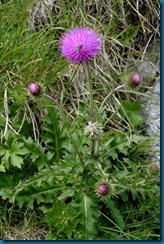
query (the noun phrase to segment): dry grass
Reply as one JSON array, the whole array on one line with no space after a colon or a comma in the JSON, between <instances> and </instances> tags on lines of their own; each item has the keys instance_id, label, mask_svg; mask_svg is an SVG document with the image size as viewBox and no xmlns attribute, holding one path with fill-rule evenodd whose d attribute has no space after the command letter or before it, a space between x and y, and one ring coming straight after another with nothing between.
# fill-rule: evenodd
<instances>
[{"instance_id":1,"label":"dry grass","mask_svg":"<svg viewBox=\"0 0 164 244\"><path fill-rule=\"evenodd\" d=\"M0 239L7 240L45 240L48 232L46 225L42 220L42 216L41 216L34 212L26 212L25 216L22 219L22 214L18 210L17 215L15 211L13 217L12 215L11 217L9 213L9 217L3 218L1 219L0 234ZM15 219L16 220L11 222L11 219Z\"/></svg>"},{"instance_id":2,"label":"dry grass","mask_svg":"<svg viewBox=\"0 0 164 244\"><path fill-rule=\"evenodd\" d=\"M24 223L20 223L19 226L10 226L10 228L9 229L4 231L3 241L4 240L45 240L46 238L47 230L42 225L41 227L37 225L32 228L30 227L32 226L24 226Z\"/></svg>"}]
</instances>

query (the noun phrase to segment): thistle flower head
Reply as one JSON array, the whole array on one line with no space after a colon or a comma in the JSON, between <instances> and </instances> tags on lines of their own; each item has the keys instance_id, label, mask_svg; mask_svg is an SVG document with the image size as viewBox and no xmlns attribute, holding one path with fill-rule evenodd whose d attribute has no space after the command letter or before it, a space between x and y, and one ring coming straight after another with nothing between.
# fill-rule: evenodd
<instances>
[{"instance_id":1,"label":"thistle flower head","mask_svg":"<svg viewBox=\"0 0 164 244\"><path fill-rule=\"evenodd\" d=\"M132 77L132 83L135 85L139 85L142 80L142 78L140 74L133 74Z\"/></svg>"},{"instance_id":2,"label":"thistle flower head","mask_svg":"<svg viewBox=\"0 0 164 244\"><path fill-rule=\"evenodd\" d=\"M150 172L153 174L158 174L160 170L159 166L155 163L153 163L150 167Z\"/></svg>"},{"instance_id":3,"label":"thistle flower head","mask_svg":"<svg viewBox=\"0 0 164 244\"><path fill-rule=\"evenodd\" d=\"M108 179L104 180L102 179L97 182L95 191L97 196L97 197L101 197L102 199L106 198L110 199L108 198L115 197L116 195L116 191L117 183L115 179L113 178L112 180L108 181Z\"/></svg>"},{"instance_id":4,"label":"thistle flower head","mask_svg":"<svg viewBox=\"0 0 164 244\"><path fill-rule=\"evenodd\" d=\"M99 185L97 190L100 195L106 195L107 194L109 189L108 188L108 184L107 183L103 183Z\"/></svg>"},{"instance_id":5,"label":"thistle flower head","mask_svg":"<svg viewBox=\"0 0 164 244\"><path fill-rule=\"evenodd\" d=\"M37 83L30 83L28 87L31 94L35 96L39 95L41 90L40 85Z\"/></svg>"},{"instance_id":6,"label":"thistle flower head","mask_svg":"<svg viewBox=\"0 0 164 244\"><path fill-rule=\"evenodd\" d=\"M94 136L98 136L98 137L102 134L103 130L103 128L100 123L96 121L97 122L91 123L93 122L89 121L88 124L84 129L84 134L90 135L88 136L90 137Z\"/></svg>"},{"instance_id":7,"label":"thistle flower head","mask_svg":"<svg viewBox=\"0 0 164 244\"><path fill-rule=\"evenodd\" d=\"M98 54L98 52L101 48L99 41L99 38L95 32L91 29L86 27L84 28L80 28L76 27L69 32L64 33L63 37L60 40L60 46L61 54L66 58L74 63L83 63L87 61Z\"/></svg>"}]
</instances>

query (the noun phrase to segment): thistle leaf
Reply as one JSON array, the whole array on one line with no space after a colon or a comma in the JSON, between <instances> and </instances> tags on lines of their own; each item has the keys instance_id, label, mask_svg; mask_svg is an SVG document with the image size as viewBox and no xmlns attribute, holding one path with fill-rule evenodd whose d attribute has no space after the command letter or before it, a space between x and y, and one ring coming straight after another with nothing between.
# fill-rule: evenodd
<instances>
[{"instance_id":1,"label":"thistle leaf","mask_svg":"<svg viewBox=\"0 0 164 244\"><path fill-rule=\"evenodd\" d=\"M127 100L122 102L122 110L124 114L124 115L132 127L134 129L135 129L139 126L143 124L143 120L141 116L139 114L141 111L141 105L139 101L132 101L134 102L128 101Z\"/></svg>"},{"instance_id":2,"label":"thistle leaf","mask_svg":"<svg viewBox=\"0 0 164 244\"><path fill-rule=\"evenodd\" d=\"M124 153L122 154L127 155L128 153L129 142L128 141L126 135L119 133L115 133L112 140L111 141L109 145L109 151L108 155L110 155L113 159L117 159L119 153Z\"/></svg>"},{"instance_id":3,"label":"thistle leaf","mask_svg":"<svg viewBox=\"0 0 164 244\"><path fill-rule=\"evenodd\" d=\"M119 229L123 230L125 225L123 218L123 217L118 209L115 205L114 201L111 200L107 200L106 203L108 207L110 210L112 216L115 222L119 228Z\"/></svg>"},{"instance_id":4,"label":"thistle leaf","mask_svg":"<svg viewBox=\"0 0 164 244\"><path fill-rule=\"evenodd\" d=\"M55 152L55 154L54 156L56 161L58 162L62 155L63 145L63 134L62 129L60 125L60 120L57 109L51 101L47 99L43 99L43 102L47 110L47 115L41 120L43 120L43 124L42 126L43 132L42 137L50 148Z\"/></svg>"},{"instance_id":5,"label":"thistle leaf","mask_svg":"<svg viewBox=\"0 0 164 244\"><path fill-rule=\"evenodd\" d=\"M93 240L97 232L96 226L97 220L100 214L98 210L98 206L95 200L88 196L84 193L81 195L80 210L81 210L80 214L79 219L81 219L82 231L81 239L88 240Z\"/></svg>"}]
</instances>

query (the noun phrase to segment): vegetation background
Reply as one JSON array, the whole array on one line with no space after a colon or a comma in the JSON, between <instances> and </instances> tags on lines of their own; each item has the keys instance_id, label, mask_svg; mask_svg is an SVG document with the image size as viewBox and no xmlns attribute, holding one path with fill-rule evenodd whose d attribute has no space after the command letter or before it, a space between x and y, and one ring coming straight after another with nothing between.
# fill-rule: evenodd
<instances>
[{"instance_id":1,"label":"vegetation background","mask_svg":"<svg viewBox=\"0 0 164 244\"><path fill-rule=\"evenodd\" d=\"M160 188L159 165L151 159L150 154L154 151L152 144L158 139L156 135L148 136L145 132L142 102L143 97L149 97L146 92L151 90L158 73L154 79L146 78L137 86L132 85L131 77L134 72L138 72L138 66L145 61L150 61L155 67L159 65L160 25L160 2L156 0L98 0L94 1L74 0L70 1L58 0L0 0L0 7L1 22L0 31L0 160L0 238L10 240L160 240ZM94 138L84 133L90 120L90 100L84 66L70 63L61 56L59 50L59 40L64 32L76 27L92 27L101 37L102 49L98 56L90 61L90 79L92 83L92 88L96 118L97 140L99 144L94 155L90 152ZM27 86L32 82L38 83L41 88L40 96L33 96ZM106 183L108 187L108 193L104 195L99 194L97 190L102 183Z\"/></svg>"}]
</instances>

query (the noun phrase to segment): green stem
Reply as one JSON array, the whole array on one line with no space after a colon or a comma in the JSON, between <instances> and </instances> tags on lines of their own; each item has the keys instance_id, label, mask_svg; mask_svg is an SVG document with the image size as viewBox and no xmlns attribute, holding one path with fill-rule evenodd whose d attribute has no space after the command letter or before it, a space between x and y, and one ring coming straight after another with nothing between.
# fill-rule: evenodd
<instances>
[{"instance_id":1,"label":"green stem","mask_svg":"<svg viewBox=\"0 0 164 244\"><path fill-rule=\"evenodd\" d=\"M89 71L89 64L87 63L85 64L86 72L86 77L88 85L89 94L90 102L90 110L91 122L94 123L95 121L94 107L93 94L92 85L92 81L89 76L90 72ZM94 157L95 155L95 148L97 139L95 139L94 134L91 139L92 141L91 149L91 153Z\"/></svg>"},{"instance_id":2,"label":"green stem","mask_svg":"<svg viewBox=\"0 0 164 244\"><path fill-rule=\"evenodd\" d=\"M95 122L94 113L94 107L93 103L94 105L93 98L92 83L92 81L89 76L89 65L87 62L85 66L86 68L86 74L88 85L89 94L90 100L90 114L92 122L92 123Z\"/></svg>"}]
</instances>

